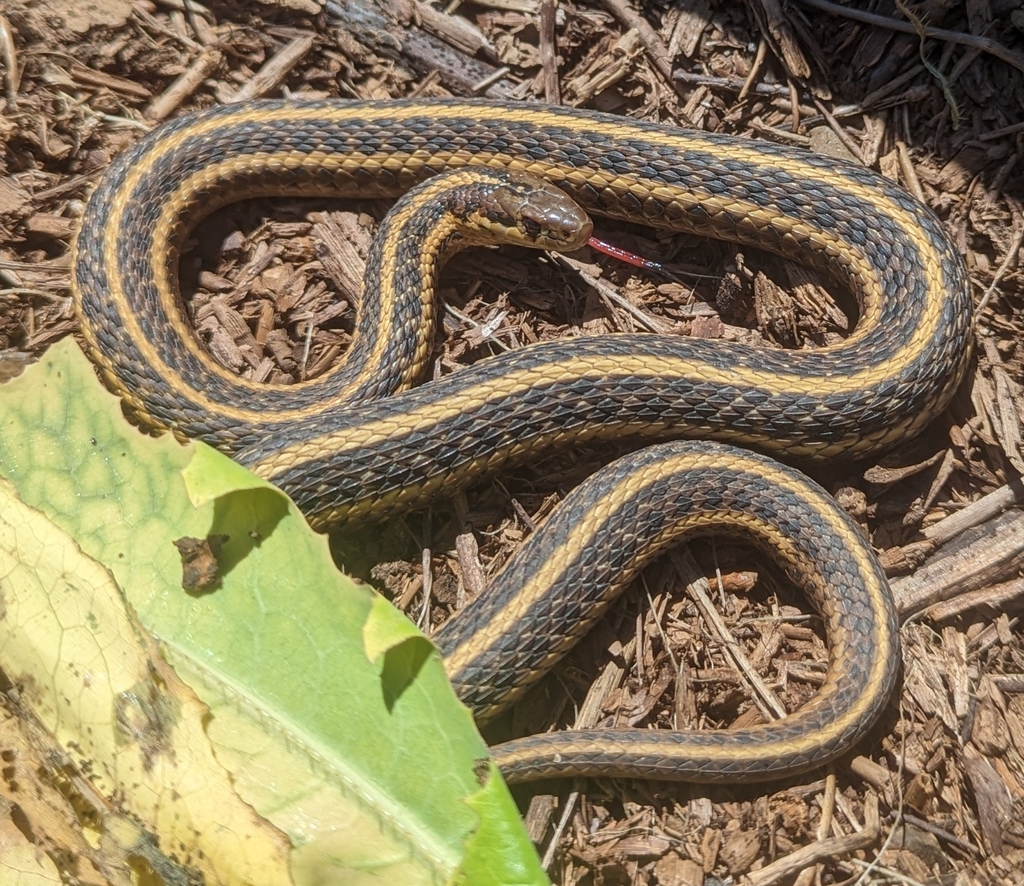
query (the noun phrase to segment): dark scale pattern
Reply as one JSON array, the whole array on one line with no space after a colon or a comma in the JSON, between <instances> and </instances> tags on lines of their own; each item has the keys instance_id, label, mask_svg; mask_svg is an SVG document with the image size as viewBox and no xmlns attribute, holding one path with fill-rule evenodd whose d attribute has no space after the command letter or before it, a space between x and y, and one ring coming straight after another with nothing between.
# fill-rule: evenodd
<instances>
[{"instance_id":1,"label":"dark scale pattern","mask_svg":"<svg viewBox=\"0 0 1024 886\"><path fill-rule=\"evenodd\" d=\"M825 458L880 448L915 430L947 402L967 363L971 309L963 264L933 216L896 187L867 170L771 144L687 132L566 109L543 109L543 129L512 105L493 123L474 120L471 102L348 105L355 117L338 126L329 116L336 103L289 105L299 122L252 123L251 111L286 107L275 103L225 106L163 126L115 162L90 201L84 216L74 274L78 307L92 333L93 354L118 377L134 407L185 436L203 438L253 465L289 445L326 432L352 438L365 423L381 418L395 425L385 444L327 454L317 464L280 472L273 477L313 513L364 514L378 498L426 483L464 484L541 445L564 445L574 432L590 437L634 434L646 437L708 436L801 456ZM235 198L272 194L395 195L440 169L465 162L459 151L492 165L532 158L546 165L545 175L593 211L755 245L844 274L845 266L811 250L770 221L780 214L837 237L866 258L882 281L879 321L856 345L811 352L773 351L699 340L638 336L585 339L501 355L443 381L375 404L319 407L346 383L344 370L312 385L260 389L258 422L233 422L166 382L123 335L117 306L110 302L101 241L113 202L130 170L148 170L127 200L118 253L127 297L165 361L214 403L239 404L256 401L251 389L215 373L186 351L157 309L148 266L151 232L160 207L185 177L207 165L274 151L404 159L400 171L357 165L347 173L319 169L246 173L239 164L207 193L195 195L187 211L197 217ZM945 278L930 288L921 275L922 257L899 225L878 210L881 197L910 212L941 259ZM755 369L791 378L754 390L715 386L705 377L708 369ZM510 371L556 363L528 396L508 398L498 381ZM895 377L887 368L912 342L926 312L937 310L946 320ZM874 369L858 391L819 396L820 380ZM618 358L625 369L590 382L575 375L590 359ZM478 415L458 413L461 395L482 385L493 391ZM816 168L869 191L859 198L808 177ZM437 417L429 433L404 428L402 417L415 408ZM651 191L658 186L675 186L699 201L694 207L659 199ZM635 368L646 358L672 358L676 367L667 377ZM761 208L763 219L710 201L715 194ZM297 422L286 410L324 408L325 414ZM729 154L740 147L760 159L752 168ZM492 422L501 422L501 448L494 452ZM171 259L188 230L183 223L175 232ZM394 504L406 508L423 502L412 493ZM574 185L569 178L583 169L588 182ZM396 115L406 106L416 110L404 121ZM612 127L628 126L627 136L615 137ZM198 135L196 128L213 123L219 127ZM177 137L174 150L160 152Z\"/></svg>"},{"instance_id":2,"label":"dark scale pattern","mask_svg":"<svg viewBox=\"0 0 1024 886\"><path fill-rule=\"evenodd\" d=\"M507 175L494 171L481 171L479 179L470 185L456 172L457 182L450 173L440 182L432 179L408 192L385 218L371 245L366 264L366 280L384 280L386 264L395 282L390 316L381 320L385 307L380 286L366 286L360 307L360 322L354 342L346 357L346 381L368 364L381 335L392 329L394 333L388 336L387 361L365 379L348 397L355 402L370 401L389 396L417 379L409 377L417 367L416 356L428 352L433 342L438 305L434 304L433 291L421 292L423 264L431 264L427 276L434 280L445 262L458 251L473 242L473 231L463 228L462 221L479 214L511 227L515 220L503 214L492 198L496 190L509 187ZM421 247L429 240L436 244L438 250L427 263ZM394 253L393 261L387 261L388 250Z\"/></svg>"},{"instance_id":3,"label":"dark scale pattern","mask_svg":"<svg viewBox=\"0 0 1024 886\"><path fill-rule=\"evenodd\" d=\"M753 540L778 560L777 535L793 541L793 559L778 561L796 586L808 592L824 618L832 656L826 681L812 701L790 717L765 727L731 731L657 732L672 753L636 759L630 745L651 740L651 731L631 730L556 733L522 739L497 748L494 754L510 780L550 776L598 774L599 765L636 777L725 780L740 770L746 779L774 777L819 766L842 753L863 736L887 702L895 682L898 663L898 622L885 577L855 525L824 491L794 472L751 453L709 443L673 443L649 447L610 464L573 491L493 581L487 591L454 617L434 638L447 658L459 651L461 667L449 674L459 695L480 717L509 702L546 672L597 619L640 569L670 545L696 533L689 520L714 513L719 530L748 526ZM508 633L495 632L512 600L540 572L550 584ZM590 513L614 486L641 472L650 479L599 521ZM774 744L810 734L822 737L814 751L776 759ZM574 556L557 576L544 574L552 551L573 550ZM580 745L614 742L595 762L579 754ZM806 490L793 496L767 478L780 473ZM705 752L725 746L734 754L727 764L704 758ZM572 540L581 527L600 542L579 547ZM862 702L866 713L847 717ZM837 534L836 525L850 534L845 538ZM529 765L518 759L529 751ZM880 660L881 672L870 670Z\"/></svg>"}]
</instances>

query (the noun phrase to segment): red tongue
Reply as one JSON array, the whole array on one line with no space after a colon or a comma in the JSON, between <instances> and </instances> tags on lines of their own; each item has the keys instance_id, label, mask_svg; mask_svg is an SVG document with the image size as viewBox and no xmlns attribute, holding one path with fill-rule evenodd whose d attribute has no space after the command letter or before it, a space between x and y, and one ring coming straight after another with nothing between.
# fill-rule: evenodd
<instances>
[{"instance_id":1,"label":"red tongue","mask_svg":"<svg viewBox=\"0 0 1024 886\"><path fill-rule=\"evenodd\" d=\"M648 270L664 272L664 267L659 263L642 257L594 237L590 237L587 244L597 250L612 257L641 268Z\"/></svg>"}]
</instances>

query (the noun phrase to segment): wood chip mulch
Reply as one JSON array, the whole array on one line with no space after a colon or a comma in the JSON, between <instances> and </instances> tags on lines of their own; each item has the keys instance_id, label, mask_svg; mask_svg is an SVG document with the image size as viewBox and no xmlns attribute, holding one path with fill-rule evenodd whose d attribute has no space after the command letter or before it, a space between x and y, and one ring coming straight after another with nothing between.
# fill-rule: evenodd
<instances>
[{"instance_id":1,"label":"wood chip mulch","mask_svg":"<svg viewBox=\"0 0 1024 886\"><path fill-rule=\"evenodd\" d=\"M481 0L438 7L414 0L277 0L201 4L192 0L6 0L0 23L0 381L77 328L69 298L69 242L90 189L112 158L158 122L188 110L256 96L359 97L470 95L544 100L807 147L875 167L933 207L966 256L978 307L975 365L951 407L922 437L880 463L818 474L869 535L889 571L904 623L903 692L872 740L817 778L778 785L715 788L621 782L543 784L515 792L551 878L559 884L882 883L1020 886L1024 883L1024 450L1024 271L1024 7L1016 0L831 3L815 0L630 4L625 0ZM729 727L759 722L804 701L823 677L820 625L754 552L721 539L678 551L653 568L572 655L496 728L507 735L582 724ZM444 275L446 313L435 356L434 374L534 341L613 331L651 331L793 347L824 345L849 332L848 313L806 271L749 249L607 224L600 231L619 245L668 265L669 276L644 275L587 251L563 259L504 249L463 254ZM182 260L182 283L197 333L221 363L252 378L282 383L322 374L348 345L367 242L386 205L277 200L229 207L205 222ZM423 626L431 629L473 596L560 499L607 455L554 455L364 538L334 540L338 563L373 582Z\"/></svg>"}]
</instances>

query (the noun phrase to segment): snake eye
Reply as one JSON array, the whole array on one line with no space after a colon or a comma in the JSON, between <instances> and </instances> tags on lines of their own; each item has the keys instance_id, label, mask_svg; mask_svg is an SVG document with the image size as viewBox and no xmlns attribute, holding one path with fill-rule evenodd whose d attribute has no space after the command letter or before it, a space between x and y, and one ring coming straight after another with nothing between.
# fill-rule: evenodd
<instances>
[{"instance_id":1,"label":"snake eye","mask_svg":"<svg viewBox=\"0 0 1024 886\"><path fill-rule=\"evenodd\" d=\"M535 240L539 238L542 232L541 226L537 221L530 217L524 216L521 220L521 227L524 232L531 240Z\"/></svg>"}]
</instances>

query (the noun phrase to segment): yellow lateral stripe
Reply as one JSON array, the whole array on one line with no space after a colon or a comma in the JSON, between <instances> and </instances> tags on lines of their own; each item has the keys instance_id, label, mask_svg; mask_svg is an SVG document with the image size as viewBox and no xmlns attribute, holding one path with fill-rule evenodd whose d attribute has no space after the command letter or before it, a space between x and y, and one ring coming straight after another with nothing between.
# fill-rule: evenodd
<instances>
[{"instance_id":1,"label":"yellow lateral stripe","mask_svg":"<svg viewBox=\"0 0 1024 886\"><path fill-rule=\"evenodd\" d=\"M261 385L240 378L218 364L201 348L179 312L164 275L166 237L188 194L205 183L212 183L223 170L236 164L237 159L203 170L184 181L164 207L155 232L151 266L159 276L158 290L176 334L197 359L230 384L257 392ZM753 164L784 169L794 176L814 174L817 178L860 198L878 203L881 193L790 158L766 157L755 149L730 144L730 154ZM319 404L303 410L272 412L220 403L195 390L191 398L198 406L246 422L289 421L322 413L326 406ZM715 373L711 367L701 367L701 371L717 384L726 381L788 393L798 392L807 379L797 373L782 377L751 371ZM799 226L795 220L771 218L776 230L789 226L789 233L843 254L852 261L851 274L864 281L873 279L874 271L862 256L822 232ZM909 215L888 200L890 215L920 254L933 281L941 279L942 271L933 246ZM722 147L697 136L681 141L670 134L640 133L628 126L617 126L603 121L593 129L603 134L711 152ZM159 369L178 391L187 387L186 380L163 361L130 311L121 310L124 324L147 362ZM913 361L931 338L940 319L938 309L926 310L916 334L885 371L888 376ZM112 293L124 292L116 255L116 233L121 230L123 203L113 211L104 252ZM820 389L825 395L853 392L877 379L878 369L870 369L843 379L822 379ZM369 108L343 106L305 111L309 119L343 120L375 116ZM121 192L130 193L150 170L174 145L152 150L127 176ZM761 208L730 198L701 198L702 205L718 210L731 209L752 217L766 214ZM871 314L878 314L879 294L868 291L868 310L852 336L835 350L852 346L871 330ZM303 163L339 169L356 162L350 156L321 153L292 158ZM246 122L295 122L297 111L293 108L246 112ZM226 117L213 117L176 133L175 141L202 136L225 126ZM469 105L446 108L444 113L508 121L508 112ZM569 126L573 121L533 109L513 116L543 125ZM378 114L380 118L401 119L422 114L432 106L412 106ZM286 162L287 156L261 155L261 162ZM541 173L549 167L539 163L523 165ZM659 183L656 190L676 194L674 190ZM316 445L333 445L333 439L325 438ZM323 376L304 384L323 384ZM682 375L679 367L671 375Z\"/></svg>"},{"instance_id":2,"label":"yellow lateral stripe","mask_svg":"<svg viewBox=\"0 0 1024 886\"><path fill-rule=\"evenodd\" d=\"M702 469L759 474L767 484L798 500L843 540L843 547L855 557L859 574L871 597L873 613L880 614L889 607L885 589L873 580L876 572L864 540L851 533L845 521L837 519L837 506L785 471L760 459L748 459L734 449L725 454L687 453L657 463L624 478L613 487L602 490L601 495L580 519L565 544L553 550L543 565L531 578L490 620L445 657L445 669L452 681L458 683L460 674L487 649L494 637L517 632L517 625L545 594L579 552L592 544L593 527L602 524L619 503L637 496L642 490L671 476ZM866 690L842 715L819 732L807 732L795 739L791 737L757 746L758 753L792 755L820 745L824 738L845 731L847 727L858 722L877 702L877 692L883 682L893 646L893 638L885 629L885 621L880 617L872 641L876 646ZM783 560L800 561L789 540L769 524L760 524L777 547ZM649 744L631 736L629 748L635 752L665 753L665 746L655 731ZM701 744L699 756L728 760L736 755L735 749L723 747L717 749ZM711 523L710 515L694 515L688 526ZM757 518L751 514L747 525L753 525ZM673 753L680 754L678 742L673 745ZM805 708L814 706L813 698Z\"/></svg>"}]
</instances>

